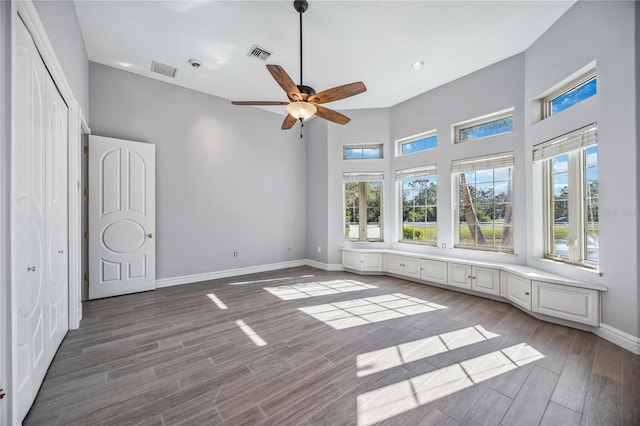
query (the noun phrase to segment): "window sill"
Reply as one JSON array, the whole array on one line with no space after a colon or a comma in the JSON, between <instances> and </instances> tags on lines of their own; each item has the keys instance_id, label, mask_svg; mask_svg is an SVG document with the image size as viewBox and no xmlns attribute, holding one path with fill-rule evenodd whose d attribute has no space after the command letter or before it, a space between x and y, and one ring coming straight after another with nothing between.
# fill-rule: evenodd
<instances>
[{"instance_id":1,"label":"window sill","mask_svg":"<svg viewBox=\"0 0 640 426\"><path fill-rule=\"evenodd\" d=\"M554 265L562 265L568 267L574 268L578 270L597 275L601 277L603 276L603 273L598 270L600 269L590 267L580 264L576 264L558 260L548 258L544 257L532 257L531 260L541 262L548 263Z\"/></svg>"}]
</instances>

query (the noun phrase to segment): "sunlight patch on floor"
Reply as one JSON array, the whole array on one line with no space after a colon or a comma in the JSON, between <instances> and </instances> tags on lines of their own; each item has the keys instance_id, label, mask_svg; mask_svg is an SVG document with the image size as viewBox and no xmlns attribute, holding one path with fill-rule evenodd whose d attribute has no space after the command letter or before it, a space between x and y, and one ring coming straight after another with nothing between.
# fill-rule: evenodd
<instances>
[{"instance_id":1,"label":"sunlight patch on floor","mask_svg":"<svg viewBox=\"0 0 640 426\"><path fill-rule=\"evenodd\" d=\"M488 331L480 325L469 327L397 345L378 350L357 355L357 377L363 377L406 364L449 351L500 336Z\"/></svg>"},{"instance_id":2,"label":"sunlight patch on floor","mask_svg":"<svg viewBox=\"0 0 640 426\"><path fill-rule=\"evenodd\" d=\"M228 309L228 308L215 294L211 293L207 294L207 295L211 301L217 305L219 309Z\"/></svg>"},{"instance_id":3,"label":"sunlight patch on floor","mask_svg":"<svg viewBox=\"0 0 640 426\"><path fill-rule=\"evenodd\" d=\"M299 310L315 318L336 329L342 329L418 314L424 313L447 308L445 306L399 293L394 294L364 298L300 308Z\"/></svg>"},{"instance_id":4,"label":"sunlight patch on floor","mask_svg":"<svg viewBox=\"0 0 640 426\"><path fill-rule=\"evenodd\" d=\"M368 426L408 411L505 373L545 357L538 351L524 342L516 345L480 356L427 373L361 394L357 398L357 422L359 426Z\"/></svg>"},{"instance_id":5,"label":"sunlight patch on floor","mask_svg":"<svg viewBox=\"0 0 640 426\"><path fill-rule=\"evenodd\" d=\"M264 287L265 290L283 300L290 300L343 293L363 290L376 288L378 287L353 280L341 280L323 281L303 283L273 287Z\"/></svg>"},{"instance_id":6,"label":"sunlight patch on floor","mask_svg":"<svg viewBox=\"0 0 640 426\"><path fill-rule=\"evenodd\" d=\"M265 346L267 343L248 325L242 320L238 320L234 323L239 326L242 331L249 337L256 346Z\"/></svg>"}]
</instances>

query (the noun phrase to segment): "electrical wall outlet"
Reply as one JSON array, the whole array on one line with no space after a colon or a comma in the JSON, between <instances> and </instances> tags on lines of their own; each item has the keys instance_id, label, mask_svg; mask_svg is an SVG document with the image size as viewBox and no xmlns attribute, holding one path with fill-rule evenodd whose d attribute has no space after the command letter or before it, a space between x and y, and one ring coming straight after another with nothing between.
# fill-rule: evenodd
<instances>
[{"instance_id":1,"label":"electrical wall outlet","mask_svg":"<svg viewBox=\"0 0 640 426\"><path fill-rule=\"evenodd\" d=\"M233 253L233 257L238 257L238 251L234 251Z\"/></svg>"},{"instance_id":2,"label":"electrical wall outlet","mask_svg":"<svg viewBox=\"0 0 640 426\"><path fill-rule=\"evenodd\" d=\"M320 253L321 253L322 249L321 250L321 246L317 246L317 252Z\"/></svg>"},{"instance_id":3,"label":"electrical wall outlet","mask_svg":"<svg viewBox=\"0 0 640 426\"><path fill-rule=\"evenodd\" d=\"M443 249L446 248L446 243L441 243L441 246Z\"/></svg>"}]
</instances>

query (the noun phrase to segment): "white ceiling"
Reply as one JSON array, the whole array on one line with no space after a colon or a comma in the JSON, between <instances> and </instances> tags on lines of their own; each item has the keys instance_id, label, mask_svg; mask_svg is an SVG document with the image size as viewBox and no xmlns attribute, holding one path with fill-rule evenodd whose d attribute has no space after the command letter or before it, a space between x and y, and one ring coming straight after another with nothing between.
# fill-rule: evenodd
<instances>
[{"instance_id":1,"label":"white ceiling","mask_svg":"<svg viewBox=\"0 0 640 426\"><path fill-rule=\"evenodd\" d=\"M310 0L308 11L303 15L304 31L304 83L313 87L317 92L342 84L363 80L368 89L366 93L327 105L334 109L351 109L388 107L525 50L565 12L573 5L575 1L335 1ZM286 101L286 95L269 74L263 62L246 56L255 43L273 53L267 63L282 65L299 85L299 20L292 1L200 1L75 1L89 60L232 100L265 100ZM152 59L179 68L175 80L150 71ZM188 63L190 57L202 60L202 66L195 71ZM417 60L425 61L422 69L414 70L410 65ZM284 108L271 108L275 112L284 112Z\"/></svg>"}]
</instances>

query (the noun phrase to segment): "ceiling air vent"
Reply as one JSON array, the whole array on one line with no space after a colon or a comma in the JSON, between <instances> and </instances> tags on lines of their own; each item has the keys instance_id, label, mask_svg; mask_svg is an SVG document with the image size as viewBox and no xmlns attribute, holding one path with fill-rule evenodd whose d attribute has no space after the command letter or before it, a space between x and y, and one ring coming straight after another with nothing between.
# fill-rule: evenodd
<instances>
[{"instance_id":1,"label":"ceiling air vent","mask_svg":"<svg viewBox=\"0 0 640 426\"><path fill-rule=\"evenodd\" d=\"M175 77L177 73L177 68L171 66L154 61L152 61L151 70L153 72L155 72L172 78L176 78Z\"/></svg>"},{"instance_id":2,"label":"ceiling air vent","mask_svg":"<svg viewBox=\"0 0 640 426\"><path fill-rule=\"evenodd\" d=\"M271 56L270 52L254 44L247 54L247 56L256 59L263 61L265 61Z\"/></svg>"}]
</instances>

